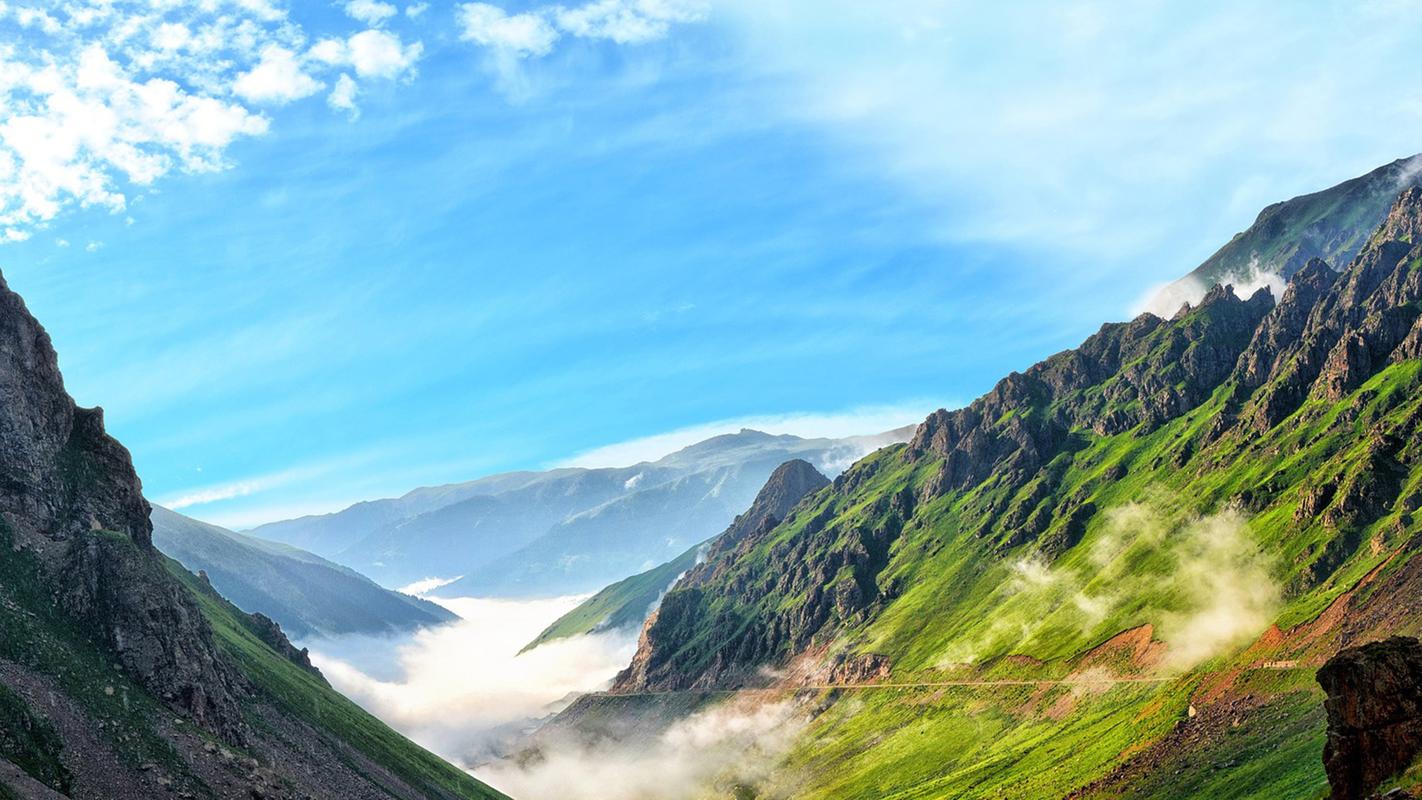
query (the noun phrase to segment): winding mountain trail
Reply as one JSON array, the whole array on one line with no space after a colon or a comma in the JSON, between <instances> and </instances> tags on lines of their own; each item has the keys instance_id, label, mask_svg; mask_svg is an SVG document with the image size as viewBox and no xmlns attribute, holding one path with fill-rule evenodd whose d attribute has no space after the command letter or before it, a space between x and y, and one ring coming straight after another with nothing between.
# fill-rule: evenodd
<instances>
[{"instance_id":1,"label":"winding mountain trail","mask_svg":"<svg viewBox=\"0 0 1422 800\"><path fill-rule=\"evenodd\" d=\"M1132 684L1165 684L1176 680L1179 676L1163 677L1092 677L1040 679L953 680L949 681L840 684L811 684L792 686L732 689L698 689L631 691L613 691L589 693L591 697L645 697L687 695L723 695L789 693L808 691L896 689L927 689L961 687L1030 687L1064 685L1081 687ZM1268 662L1247 668L1247 671L1279 671L1311 668L1290 662Z\"/></svg>"}]
</instances>

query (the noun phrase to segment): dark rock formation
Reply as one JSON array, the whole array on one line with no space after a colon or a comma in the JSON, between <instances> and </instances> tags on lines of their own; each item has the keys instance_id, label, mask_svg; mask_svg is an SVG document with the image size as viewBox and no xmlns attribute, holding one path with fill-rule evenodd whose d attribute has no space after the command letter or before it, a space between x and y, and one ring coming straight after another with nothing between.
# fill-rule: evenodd
<instances>
[{"instance_id":1,"label":"dark rock formation","mask_svg":"<svg viewBox=\"0 0 1422 800\"><path fill-rule=\"evenodd\" d=\"M235 743L243 740L246 728L236 699L247 690L240 676L218 656L209 626L189 594L168 576L151 544L150 510L126 449L104 432L102 410L77 408L66 393L49 338L18 297L0 279L0 513L13 533L16 547L35 553L55 588L55 601L110 652L137 682L209 730Z\"/></svg>"},{"instance_id":2,"label":"dark rock formation","mask_svg":"<svg viewBox=\"0 0 1422 800\"><path fill-rule=\"evenodd\" d=\"M317 676L321 676L320 671L312 664L308 648L297 649L287 637L278 623L261 613L254 613L250 615L250 628L259 639L288 660Z\"/></svg>"},{"instance_id":3,"label":"dark rock formation","mask_svg":"<svg viewBox=\"0 0 1422 800\"><path fill-rule=\"evenodd\" d=\"M737 548L760 532L767 531L784 519L791 509L805 497L829 485L830 481L808 462L801 459L794 459L784 463L773 472L747 511L737 516L731 525L711 542L703 563L717 561L719 556ZM683 578L683 585L707 580L710 573L706 570L696 568Z\"/></svg>"},{"instance_id":4,"label":"dark rock formation","mask_svg":"<svg viewBox=\"0 0 1422 800\"><path fill-rule=\"evenodd\" d=\"M1422 749L1422 645L1415 638L1396 637L1340 652L1319 670L1317 678L1327 695L1325 707L1329 723L1323 760L1334 800L1356 800L1367 797L1377 786L1406 769Z\"/></svg>"}]
</instances>

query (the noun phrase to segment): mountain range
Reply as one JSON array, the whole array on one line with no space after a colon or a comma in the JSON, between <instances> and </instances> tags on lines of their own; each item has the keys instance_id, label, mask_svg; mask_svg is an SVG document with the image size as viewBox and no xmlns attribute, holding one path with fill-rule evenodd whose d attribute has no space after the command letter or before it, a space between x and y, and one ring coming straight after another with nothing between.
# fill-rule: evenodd
<instances>
[{"instance_id":1,"label":"mountain range","mask_svg":"<svg viewBox=\"0 0 1422 800\"><path fill-rule=\"evenodd\" d=\"M608 694L584 696L547 727L604 739L617 730L644 737L741 690L794 703L802 726L772 766L736 784L743 795L807 798L1050 797L1088 798L1318 797L1361 798L1378 789L1422 784L1422 713L1408 644L1356 649L1373 639L1422 633L1422 559L1417 558L1422 469L1422 196L1406 160L1339 187L1272 207L1201 270L1205 275L1247 256L1290 274L1281 297L1263 288L1244 297L1219 284L1167 318L1150 314L1104 327L1081 345L1005 378L968 407L929 415L906 444L878 450L799 502L777 523L712 542L704 557L676 581L644 626L636 655Z\"/></svg>"},{"instance_id":2,"label":"mountain range","mask_svg":"<svg viewBox=\"0 0 1422 800\"><path fill-rule=\"evenodd\" d=\"M155 506L152 513L153 543L160 551L207 579L221 595L246 612L261 613L278 623L286 633L299 639L348 634L392 634L457 620L455 614L432 602L385 589L352 570L293 547L246 536Z\"/></svg>"},{"instance_id":3,"label":"mountain range","mask_svg":"<svg viewBox=\"0 0 1422 800\"><path fill-rule=\"evenodd\" d=\"M620 468L570 468L502 474L460 484L418 489L398 498L360 503L338 513L272 523L251 530L250 535L296 546L349 566L387 585L401 585L432 577L458 580L432 591L439 596L555 596L594 591L624 576L662 564L725 528L748 505L776 467L790 459L802 458L831 476L878 447L908 439L911 426L877 435L835 439L774 435L747 429L702 441L653 461Z\"/></svg>"}]
</instances>

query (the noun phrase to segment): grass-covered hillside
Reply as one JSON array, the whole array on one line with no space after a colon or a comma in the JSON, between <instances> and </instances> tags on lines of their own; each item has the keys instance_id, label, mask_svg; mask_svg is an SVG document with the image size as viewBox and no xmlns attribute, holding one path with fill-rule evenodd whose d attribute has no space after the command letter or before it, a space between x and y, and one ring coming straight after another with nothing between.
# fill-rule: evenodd
<instances>
[{"instance_id":1,"label":"grass-covered hillside","mask_svg":"<svg viewBox=\"0 0 1422 800\"><path fill-rule=\"evenodd\" d=\"M1422 190L1405 193L1361 252L1340 274L1317 262L1301 269L1280 302L1217 290L1185 314L1108 326L1081 346L1010 377L966 409L932 415L908 445L877 452L796 507L784 522L697 566L666 597L631 668L618 680L622 692L763 684L770 665L812 685L886 681L904 688L824 691L808 725L769 783L788 796L823 798L1049 797L1322 797L1327 787L1320 757L1325 721L1313 672L1338 647L1422 627L1422 561L1414 560L1422 488L1422 246Z\"/></svg>"}]
</instances>

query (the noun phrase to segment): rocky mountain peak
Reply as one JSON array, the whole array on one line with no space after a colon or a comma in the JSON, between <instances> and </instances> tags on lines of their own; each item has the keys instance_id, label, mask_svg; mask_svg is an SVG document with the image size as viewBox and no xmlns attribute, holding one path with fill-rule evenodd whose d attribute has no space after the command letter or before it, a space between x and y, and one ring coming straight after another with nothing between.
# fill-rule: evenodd
<instances>
[{"instance_id":1,"label":"rocky mountain peak","mask_svg":"<svg viewBox=\"0 0 1422 800\"><path fill-rule=\"evenodd\" d=\"M1370 243L1393 241L1399 241L1411 244L1422 244L1422 187L1413 186L1401 192L1383 222L1374 235Z\"/></svg>"}]
</instances>

